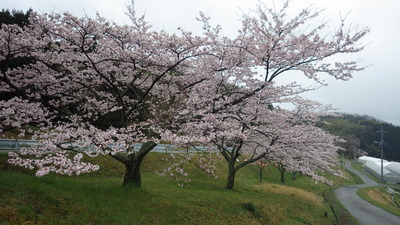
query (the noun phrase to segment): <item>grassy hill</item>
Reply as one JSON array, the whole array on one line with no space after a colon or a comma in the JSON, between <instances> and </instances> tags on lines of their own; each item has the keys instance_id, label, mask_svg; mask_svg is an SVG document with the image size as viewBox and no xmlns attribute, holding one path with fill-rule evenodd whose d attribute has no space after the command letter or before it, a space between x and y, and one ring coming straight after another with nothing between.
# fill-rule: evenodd
<instances>
[{"instance_id":1,"label":"grassy hill","mask_svg":"<svg viewBox=\"0 0 400 225\"><path fill-rule=\"evenodd\" d=\"M267 167L264 173L264 184L259 184L258 170L257 166L248 166L238 172L234 191L225 189L226 167L223 161L218 164L219 170L219 179L211 178L204 174L195 165L186 165L192 180L187 186L180 188L172 177L156 175L155 171L160 171L167 166L168 162L163 160L166 154L158 153L151 153L145 160L143 167L143 187L134 189L125 189L121 186L122 182L123 167L114 161L106 157L90 159L100 165L101 169L91 174L77 177L71 177L56 175L51 175L39 178L34 176L32 172L13 167L6 163L7 155L0 154L0 224L291 224L333 224L334 218L329 205L325 202L321 193L329 188L327 185L315 182L304 176L292 180L289 173L286 185L280 184L278 172L272 167ZM352 178L346 180L335 177L331 177L338 184L347 184L353 182Z\"/></svg>"}]
</instances>

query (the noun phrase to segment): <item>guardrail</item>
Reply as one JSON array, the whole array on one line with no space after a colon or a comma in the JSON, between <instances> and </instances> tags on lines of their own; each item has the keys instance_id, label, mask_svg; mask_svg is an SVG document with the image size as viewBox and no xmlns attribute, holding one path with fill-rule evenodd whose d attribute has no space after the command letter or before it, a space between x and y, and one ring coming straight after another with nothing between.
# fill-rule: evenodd
<instances>
[{"instance_id":1,"label":"guardrail","mask_svg":"<svg viewBox=\"0 0 400 225\"><path fill-rule=\"evenodd\" d=\"M0 139L0 151L18 151L20 148L25 147L30 147L34 145L36 145L39 143L36 141L31 140L15 139Z\"/></svg>"},{"instance_id":2,"label":"guardrail","mask_svg":"<svg viewBox=\"0 0 400 225\"><path fill-rule=\"evenodd\" d=\"M0 139L0 153L6 153L12 151L17 151L21 149L23 147L30 147L34 145L39 145L38 141L31 140L15 139ZM178 147L174 145L164 144L159 144L151 150L153 151L151 152L168 153L181 153L186 151L193 152L203 151L211 149L209 147L201 146L193 146L188 150L180 150L176 148ZM134 144L135 148L136 149L140 149L142 143L138 143Z\"/></svg>"}]
</instances>

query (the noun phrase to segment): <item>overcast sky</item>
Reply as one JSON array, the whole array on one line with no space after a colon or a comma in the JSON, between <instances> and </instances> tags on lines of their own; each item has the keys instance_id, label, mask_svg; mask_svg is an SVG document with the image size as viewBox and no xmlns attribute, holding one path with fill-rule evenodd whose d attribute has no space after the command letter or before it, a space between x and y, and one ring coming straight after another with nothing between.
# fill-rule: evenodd
<instances>
[{"instance_id":1,"label":"overcast sky","mask_svg":"<svg viewBox=\"0 0 400 225\"><path fill-rule=\"evenodd\" d=\"M372 31L361 42L367 45L363 52L351 56L355 60L360 60L361 65L370 66L363 71L354 74L354 78L347 82L333 80L329 80L329 86L321 88L305 95L309 98L327 104L331 104L341 112L368 115L395 125L400 125L400 75L398 71L400 56L400 0L394 0L293 0L290 5L290 9L296 10L311 5L325 10L320 18L332 22L332 29L336 28L333 23L340 21L340 15L345 15L350 12L347 18L348 23L358 24L362 27L368 26ZM156 29L164 29L170 32L176 32L176 28L179 27L196 32L201 32L201 24L195 20L200 10L211 17L211 22L222 26L225 35L234 35L239 28L238 18L242 13L246 13L257 5L260 0L136 0L135 4L137 13L146 15L147 20L153 24ZM53 11L58 13L68 11L77 16L87 15L93 18L97 12L102 16L119 23L130 23L126 15L126 6L131 0L0 0L1 7L8 9L26 10L30 8L36 11L48 13ZM282 0L263 0L265 4L279 6ZM313 85L306 82L305 85Z\"/></svg>"}]
</instances>

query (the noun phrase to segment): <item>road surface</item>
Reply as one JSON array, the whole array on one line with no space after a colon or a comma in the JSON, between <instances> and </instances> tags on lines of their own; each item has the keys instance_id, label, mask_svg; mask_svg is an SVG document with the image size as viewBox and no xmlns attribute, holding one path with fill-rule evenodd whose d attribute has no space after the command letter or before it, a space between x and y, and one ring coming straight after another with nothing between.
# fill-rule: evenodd
<instances>
[{"instance_id":1,"label":"road surface","mask_svg":"<svg viewBox=\"0 0 400 225\"><path fill-rule=\"evenodd\" d=\"M347 209L360 224L365 225L400 225L400 217L390 213L365 201L359 197L356 193L358 189L371 186L378 186L379 184L368 177L364 174L352 168L350 162L346 160L345 165L347 169L353 172L362 178L365 184L357 185L352 185L339 188L334 191L336 197Z\"/></svg>"}]
</instances>

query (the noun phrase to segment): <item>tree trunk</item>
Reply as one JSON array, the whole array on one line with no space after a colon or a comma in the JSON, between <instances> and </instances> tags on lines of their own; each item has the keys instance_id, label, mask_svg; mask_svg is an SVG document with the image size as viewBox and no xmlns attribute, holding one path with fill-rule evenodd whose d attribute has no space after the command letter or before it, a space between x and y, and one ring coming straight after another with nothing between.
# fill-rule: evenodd
<instances>
[{"instance_id":1,"label":"tree trunk","mask_svg":"<svg viewBox=\"0 0 400 225\"><path fill-rule=\"evenodd\" d=\"M232 150L223 149L221 150L220 148L220 151L223 156L228 163L228 175L226 188L231 190L233 188L235 180L235 175L238 170L247 165L261 159L261 158L265 157L266 153L264 153L256 157L249 160L243 162L239 164L235 167L235 163L236 163L239 156L240 156L239 151L241 149L242 145L242 140L239 146L235 146Z\"/></svg>"},{"instance_id":2,"label":"tree trunk","mask_svg":"<svg viewBox=\"0 0 400 225\"><path fill-rule=\"evenodd\" d=\"M280 171L280 179L281 183L283 183L284 185L285 181L285 170L286 169L282 168L278 171Z\"/></svg>"},{"instance_id":3,"label":"tree trunk","mask_svg":"<svg viewBox=\"0 0 400 225\"><path fill-rule=\"evenodd\" d=\"M125 173L124 177L123 186L128 187L130 186L139 187L141 186L141 170L140 172L142 161L143 163L144 157L157 145L153 142L151 141L143 144L139 152L128 155L123 157L119 157L118 155L114 156L113 157L117 159L125 165Z\"/></svg>"},{"instance_id":4,"label":"tree trunk","mask_svg":"<svg viewBox=\"0 0 400 225\"><path fill-rule=\"evenodd\" d=\"M141 172L140 170L142 162L144 157L143 157L140 159L137 157L134 158L125 163L125 167L126 169L123 184L123 186L131 186L140 187L141 185Z\"/></svg>"},{"instance_id":5,"label":"tree trunk","mask_svg":"<svg viewBox=\"0 0 400 225\"><path fill-rule=\"evenodd\" d=\"M261 166L259 172L259 182L262 183L263 178L262 177L264 168Z\"/></svg>"},{"instance_id":6,"label":"tree trunk","mask_svg":"<svg viewBox=\"0 0 400 225\"><path fill-rule=\"evenodd\" d=\"M235 176L236 171L234 167L234 160L232 163L232 159L229 163L229 167L227 183L226 188L230 190L233 189L234 186Z\"/></svg>"}]
</instances>

